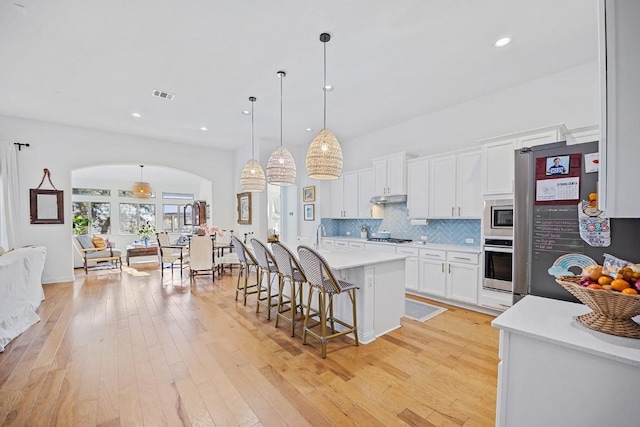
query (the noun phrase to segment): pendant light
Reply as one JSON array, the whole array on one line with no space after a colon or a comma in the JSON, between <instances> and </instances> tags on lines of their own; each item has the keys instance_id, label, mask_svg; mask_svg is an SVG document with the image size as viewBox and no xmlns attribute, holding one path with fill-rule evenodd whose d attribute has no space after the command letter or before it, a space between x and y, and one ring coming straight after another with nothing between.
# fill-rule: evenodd
<instances>
[{"instance_id":1,"label":"pendant light","mask_svg":"<svg viewBox=\"0 0 640 427\"><path fill-rule=\"evenodd\" d=\"M326 84L326 44L330 39L329 33L322 33L319 38L324 47L324 83L323 87L324 103L324 115L323 128L311 143L308 149L306 159L306 167L308 176L314 179L325 180L338 179L341 174L343 163L343 156L341 147L337 139L331 131L326 128L326 92L334 89Z\"/></svg>"},{"instance_id":2,"label":"pendant light","mask_svg":"<svg viewBox=\"0 0 640 427\"><path fill-rule=\"evenodd\" d=\"M150 198L153 192L148 182L143 181L143 169L144 165L139 165L140 169L141 177L139 182L135 182L132 188L133 197L146 199Z\"/></svg>"},{"instance_id":3,"label":"pendant light","mask_svg":"<svg viewBox=\"0 0 640 427\"><path fill-rule=\"evenodd\" d=\"M252 157L244 166L240 178L242 192L260 192L264 191L266 182L264 172L259 162L254 159L254 103L257 99L254 97L248 97L252 104L251 105L251 149Z\"/></svg>"},{"instance_id":4,"label":"pendant light","mask_svg":"<svg viewBox=\"0 0 640 427\"><path fill-rule=\"evenodd\" d=\"M286 75L285 71L278 71L277 74L280 78L280 145L270 156L266 166L267 183L279 186L288 186L294 184L296 179L296 166L294 158L288 149L283 146L283 101L282 90L283 80Z\"/></svg>"}]
</instances>

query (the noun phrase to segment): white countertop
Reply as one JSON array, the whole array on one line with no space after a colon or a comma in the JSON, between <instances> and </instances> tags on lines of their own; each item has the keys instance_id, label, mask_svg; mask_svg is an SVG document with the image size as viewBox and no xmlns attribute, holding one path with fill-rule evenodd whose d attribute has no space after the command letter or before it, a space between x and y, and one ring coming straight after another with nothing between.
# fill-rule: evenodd
<instances>
[{"instance_id":1,"label":"white countertop","mask_svg":"<svg viewBox=\"0 0 640 427\"><path fill-rule=\"evenodd\" d=\"M580 304L529 295L492 321L492 326L503 330L537 339L576 350L581 351L635 366L640 367L640 339L636 339L619 337L595 331L585 327L576 321L573 317L590 312L590 307Z\"/></svg>"},{"instance_id":2,"label":"white countertop","mask_svg":"<svg viewBox=\"0 0 640 427\"><path fill-rule=\"evenodd\" d=\"M403 260L409 256L405 254L398 254L378 252L352 251L328 250L320 250L319 252L324 256L332 269L337 270L382 263L392 261Z\"/></svg>"},{"instance_id":3,"label":"white countertop","mask_svg":"<svg viewBox=\"0 0 640 427\"><path fill-rule=\"evenodd\" d=\"M327 239L351 241L357 241L376 244L387 245L391 245L401 247L423 248L446 251L454 251L472 253L481 254L481 246L450 245L431 243L427 242L426 244L417 241L408 243L394 243L375 241L370 241L358 237L350 236L323 236L322 239Z\"/></svg>"}]
</instances>

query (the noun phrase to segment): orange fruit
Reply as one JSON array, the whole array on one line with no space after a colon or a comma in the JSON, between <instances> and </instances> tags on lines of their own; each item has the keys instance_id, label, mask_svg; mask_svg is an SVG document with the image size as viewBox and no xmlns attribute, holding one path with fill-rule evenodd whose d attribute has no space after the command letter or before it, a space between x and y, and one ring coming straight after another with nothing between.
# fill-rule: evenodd
<instances>
[{"instance_id":1,"label":"orange fruit","mask_svg":"<svg viewBox=\"0 0 640 427\"><path fill-rule=\"evenodd\" d=\"M611 282L611 284L612 288L617 291L621 291L625 289L630 288L630 284L626 281L622 279L616 279Z\"/></svg>"},{"instance_id":2,"label":"orange fruit","mask_svg":"<svg viewBox=\"0 0 640 427\"><path fill-rule=\"evenodd\" d=\"M590 201L598 200L597 199L597 193L590 193L589 196L588 195Z\"/></svg>"},{"instance_id":3,"label":"orange fruit","mask_svg":"<svg viewBox=\"0 0 640 427\"><path fill-rule=\"evenodd\" d=\"M593 283L587 286L587 288L597 290L602 290L604 289L601 285Z\"/></svg>"},{"instance_id":4,"label":"orange fruit","mask_svg":"<svg viewBox=\"0 0 640 427\"><path fill-rule=\"evenodd\" d=\"M638 293L639 292L635 289L631 288L626 288L621 291L621 292L625 294L637 295Z\"/></svg>"},{"instance_id":5,"label":"orange fruit","mask_svg":"<svg viewBox=\"0 0 640 427\"><path fill-rule=\"evenodd\" d=\"M610 285L614 279L609 276L600 276L602 277L598 278L598 284L602 286Z\"/></svg>"}]
</instances>

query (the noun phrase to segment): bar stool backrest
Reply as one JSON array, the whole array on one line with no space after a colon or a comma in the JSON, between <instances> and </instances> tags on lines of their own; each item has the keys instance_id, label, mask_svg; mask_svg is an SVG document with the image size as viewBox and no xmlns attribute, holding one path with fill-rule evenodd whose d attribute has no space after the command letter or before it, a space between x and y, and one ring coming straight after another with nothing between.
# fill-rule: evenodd
<instances>
[{"instance_id":1,"label":"bar stool backrest","mask_svg":"<svg viewBox=\"0 0 640 427\"><path fill-rule=\"evenodd\" d=\"M277 263L273 255L266 245L260 241L254 238L250 240L254 249L255 257L260 267L266 270L266 271L270 271L270 265L276 268L278 267Z\"/></svg>"},{"instance_id":2,"label":"bar stool backrest","mask_svg":"<svg viewBox=\"0 0 640 427\"><path fill-rule=\"evenodd\" d=\"M272 252L277 261L280 272L285 276L294 279L294 271L298 271L301 276L301 281L306 282L306 278L302 268L292 251L285 245L279 242L274 242L272 245Z\"/></svg>"},{"instance_id":3,"label":"bar stool backrest","mask_svg":"<svg viewBox=\"0 0 640 427\"><path fill-rule=\"evenodd\" d=\"M339 283L332 271L328 263L324 257L316 251L306 246L298 246L298 253L300 262L307 280L311 285L323 288L332 293L339 293L341 289L338 283Z\"/></svg>"},{"instance_id":4,"label":"bar stool backrest","mask_svg":"<svg viewBox=\"0 0 640 427\"><path fill-rule=\"evenodd\" d=\"M244 244L235 236L231 236L232 241L239 259L240 263L244 264L257 266L258 264L255 258Z\"/></svg>"}]
</instances>

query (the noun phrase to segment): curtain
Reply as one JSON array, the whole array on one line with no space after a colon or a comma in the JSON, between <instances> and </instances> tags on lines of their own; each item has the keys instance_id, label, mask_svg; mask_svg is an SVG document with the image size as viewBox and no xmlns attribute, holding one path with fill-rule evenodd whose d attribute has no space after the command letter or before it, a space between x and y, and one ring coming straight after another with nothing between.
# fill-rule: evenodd
<instances>
[{"instance_id":1,"label":"curtain","mask_svg":"<svg viewBox=\"0 0 640 427\"><path fill-rule=\"evenodd\" d=\"M12 143L4 142L0 142L0 245L6 249L14 248L22 246L22 238L19 219L20 209L19 191L20 191L17 155L17 147Z\"/></svg>"}]
</instances>

